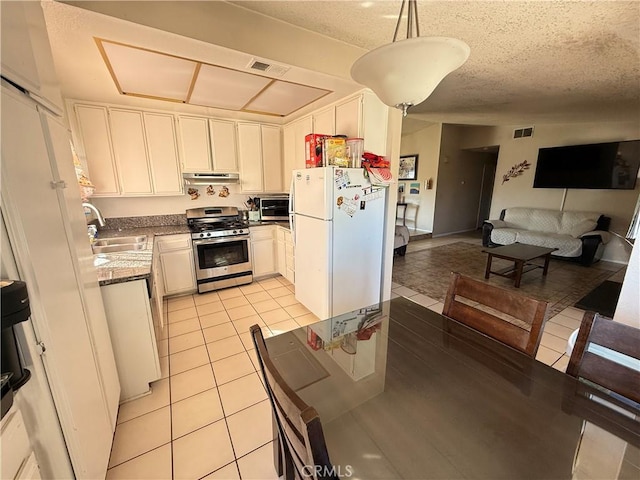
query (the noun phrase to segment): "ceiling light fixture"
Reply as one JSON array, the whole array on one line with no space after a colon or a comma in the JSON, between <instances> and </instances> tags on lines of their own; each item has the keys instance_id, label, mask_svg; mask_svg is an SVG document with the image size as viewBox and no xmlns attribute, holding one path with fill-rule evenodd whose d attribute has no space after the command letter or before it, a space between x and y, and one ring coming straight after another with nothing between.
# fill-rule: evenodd
<instances>
[{"instance_id":1,"label":"ceiling light fixture","mask_svg":"<svg viewBox=\"0 0 640 480\"><path fill-rule=\"evenodd\" d=\"M407 0L402 0L400 11L392 43L381 46L365 54L354 63L351 69L351 77L357 82L370 88L386 105L401 109L406 117L408 108L424 101L447 75L464 64L470 53L470 47L461 40L445 37L420 37L416 0L408 0L407 29L406 39L397 41L398 32Z\"/></svg>"}]
</instances>

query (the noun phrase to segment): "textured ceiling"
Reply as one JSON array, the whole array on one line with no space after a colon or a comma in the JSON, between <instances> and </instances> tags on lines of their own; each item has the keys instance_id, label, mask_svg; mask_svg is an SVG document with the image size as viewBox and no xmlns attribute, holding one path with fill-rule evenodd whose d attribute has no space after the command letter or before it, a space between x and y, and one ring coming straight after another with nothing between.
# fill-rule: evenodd
<instances>
[{"instance_id":1,"label":"textured ceiling","mask_svg":"<svg viewBox=\"0 0 640 480\"><path fill-rule=\"evenodd\" d=\"M418 0L422 36L450 36L464 40L472 48L469 60L459 69L446 77L430 98L410 111L410 116L427 121L467 124L519 124L615 121L640 121L640 1L426 1ZM343 93L349 89L349 66L363 52L391 41L401 1L242 1L224 2L212 0L203 2L180 1L116 2L66 2L94 12L80 15L70 7L45 9L56 62L76 71L61 74L73 88L88 92L92 86L75 77L86 63L88 71L98 75L98 67L91 64L90 51L76 52L85 40L76 32L69 32L69 18L75 18L73 27L84 35L95 34L117 41L119 36L135 38L141 46L166 45L163 51L222 65L214 59L222 52L228 59L237 53L236 69L251 55L294 67L287 74L290 80Z\"/></svg>"},{"instance_id":2,"label":"textured ceiling","mask_svg":"<svg viewBox=\"0 0 640 480\"><path fill-rule=\"evenodd\" d=\"M462 123L510 123L621 120L638 120L640 109L640 1L441 1L418 1L421 36L450 36L464 40L471 47L471 55L466 64L446 78L430 98L412 110L413 115L420 112L428 119ZM370 50L391 40L401 1L233 1L231 3Z\"/></svg>"}]
</instances>

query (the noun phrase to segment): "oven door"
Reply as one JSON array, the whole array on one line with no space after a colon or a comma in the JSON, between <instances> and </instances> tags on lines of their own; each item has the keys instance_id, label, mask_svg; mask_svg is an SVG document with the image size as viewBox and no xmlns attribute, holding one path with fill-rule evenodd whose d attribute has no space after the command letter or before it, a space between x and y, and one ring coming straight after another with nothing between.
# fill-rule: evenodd
<instances>
[{"instance_id":1,"label":"oven door","mask_svg":"<svg viewBox=\"0 0 640 480\"><path fill-rule=\"evenodd\" d=\"M231 278L252 273L252 264L250 242L249 236L240 236L236 237L231 237L197 240L193 241L194 256L196 271L196 277L199 283L213 279L218 279L222 277Z\"/></svg>"}]
</instances>

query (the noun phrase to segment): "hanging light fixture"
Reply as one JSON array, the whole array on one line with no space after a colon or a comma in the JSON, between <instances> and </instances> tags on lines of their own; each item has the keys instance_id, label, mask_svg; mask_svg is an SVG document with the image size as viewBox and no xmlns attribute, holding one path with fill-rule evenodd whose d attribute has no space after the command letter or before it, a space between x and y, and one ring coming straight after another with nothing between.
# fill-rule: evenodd
<instances>
[{"instance_id":1,"label":"hanging light fixture","mask_svg":"<svg viewBox=\"0 0 640 480\"><path fill-rule=\"evenodd\" d=\"M351 76L355 81L368 87L387 105L401 109L406 117L408 108L424 101L447 75L464 64L470 53L470 47L461 40L445 37L420 37L416 0L409 0L407 16L407 37L403 40L397 40L398 33L403 13L407 0L402 0L400 11L392 43L384 45L365 54L354 63L351 69Z\"/></svg>"}]
</instances>

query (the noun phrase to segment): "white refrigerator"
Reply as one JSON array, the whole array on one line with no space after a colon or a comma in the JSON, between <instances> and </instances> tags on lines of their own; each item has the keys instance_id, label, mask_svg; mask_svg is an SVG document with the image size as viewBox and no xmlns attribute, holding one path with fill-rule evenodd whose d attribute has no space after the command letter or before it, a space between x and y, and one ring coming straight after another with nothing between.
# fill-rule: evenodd
<instances>
[{"instance_id":1,"label":"white refrigerator","mask_svg":"<svg viewBox=\"0 0 640 480\"><path fill-rule=\"evenodd\" d=\"M297 300L322 320L379 302L381 298L386 189L371 185L364 169L329 167L293 170L291 190L292 233L295 247L295 295Z\"/></svg>"}]
</instances>

